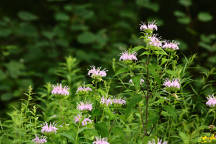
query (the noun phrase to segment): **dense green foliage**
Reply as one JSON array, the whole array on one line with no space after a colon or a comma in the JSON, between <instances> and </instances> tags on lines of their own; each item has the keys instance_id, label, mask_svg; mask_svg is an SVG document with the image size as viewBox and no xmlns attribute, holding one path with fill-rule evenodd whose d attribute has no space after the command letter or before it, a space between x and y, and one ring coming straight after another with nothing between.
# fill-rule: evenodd
<instances>
[{"instance_id":1,"label":"dense green foliage","mask_svg":"<svg viewBox=\"0 0 216 144\"><path fill-rule=\"evenodd\" d=\"M1 2L0 15L0 42L1 48L0 81L5 84L0 86L1 96L1 102L14 100L20 97L29 84L36 87L48 81L55 81L55 71L56 63L63 60L65 56L73 55L81 61L82 71L86 69L86 64L95 63L93 64L108 63L112 56L132 45L139 43L136 35L132 34L139 29L133 26L140 24L140 21L146 21L147 18L156 19L161 27L160 33L163 38L176 39L181 42L181 48L187 56L197 52L199 56L195 62L195 66L200 65L199 69L205 72L214 65L216 64L215 51L215 42L216 36L214 31L214 25L213 21L215 12L211 6L215 4L214 1L201 1L183 0L173 1L169 0L161 1L157 0L155 1L147 0L125 1L121 0L115 1L86 1L54 0L40 0L36 2L31 0L17 1L11 3L5 0ZM199 77L197 73L194 77Z\"/></svg>"},{"instance_id":2,"label":"dense green foliage","mask_svg":"<svg viewBox=\"0 0 216 144\"><path fill-rule=\"evenodd\" d=\"M94 95L103 95L108 88L111 95L125 96L130 103L117 111L124 116L114 117L110 114L106 122L96 121L96 125L92 127L94 134L109 138L111 143L120 143L130 136L130 140L139 143L142 136L139 132L144 131L137 119L142 115L134 110L144 106L145 100L138 99L140 87L135 81L146 76L146 72L138 66L132 67L136 70L134 74L124 65L117 62L122 51L129 49L138 52L143 60L140 64L145 61L147 53L140 53L138 45L146 45L137 33L139 29L139 24L143 21L156 20L159 27L158 32L162 38L178 40L180 49L174 62L178 67L175 71L163 69L166 62L171 62L167 56L151 62L156 62L160 61L159 65L149 65L152 81L151 86L156 85L156 91L150 89L155 96L149 109L153 123L149 123L148 130L153 125L159 128L153 127L152 135L176 143L196 143L202 132L209 132L207 125L214 124L215 114L214 110L206 107L206 97L216 91L216 68L216 32L214 27L216 12L213 7L216 3L212 0L206 1L184 0L119 0L107 1L91 0L87 1L69 0L40 0L36 2L32 0L12 1L2 0L0 11L0 91L1 117L0 121L5 123L0 125L1 131L4 135L15 143L30 142L39 129L41 122L59 120L51 117L56 113L56 115L64 115L55 106L58 100L51 95L52 83L61 83L69 85L73 96L76 90L83 82L90 83L89 79L85 76L90 65L103 66L109 70L109 76L98 91L94 84ZM175 106L158 98L166 95L161 90L162 79L165 75L181 78L182 85L181 92L176 94L183 99L179 101L173 100ZM111 122L115 123L115 121L119 122L114 130L121 133L112 139L115 132L106 131L103 126L109 127ZM132 75L136 76L133 80L135 84L133 90L127 89L128 85L123 79ZM63 107L75 108L77 99L68 98ZM69 129L67 133L62 133L55 138L62 136L67 140L73 142ZM103 117L97 112L92 112L92 118ZM76 111L68 111L67 115L71 115L72 120ZM90 133L85 132L79 135L87 137ZM90 140L80 139L89 142L94 138L92 133ZM157 72L161 71L166 72L159 76ZM25 96L26 91L31 84L31 88ZM127 123L124 128L118 125ZM17 127L14 131L10 131L13 127ZM164 131L168 127L173 130ZM23 99L22 104L16 103ZM40 88L47 83L44 89ZM98 102L97 98L93 100L94 102ZM23 136L28 132L29 136ZM6 121L9 116L11 120ZM1 136L2 141L6 139ZM5 127L8 131L5 134ZM205 117L206 113L210 114Z\"/></svg>"},{"instance_id":3,"label":"dense green foliage","mask_svg":"<svg viewBox=\"0 0 216 144\"><path fill-rule=\"evenodd\" d=\"M205 107L205 101L199 101L200 103L196 105L197 100L196 96L197 92L191 84L193 80L191 80L188 70L193 62L195 55L189 58L184 57L183 63L179 60L178 51L171 48L162 48L157 45L159 41L152 43L155 38L151 30L147 30L141 33L140 39L143 40L142 44L131 48L126 52L121 54L120 61L113 58L112 63L112 68L105 69L92 67L88 72L89 78L85 80L81 74L76 58L67 57L65 62L60 64L56 71L59 76L63 79L62 84L70 87L64 87L47 83L44 88L34 95L31 86L26 94L26 99L16 104L8 114L10 118L1 120L1 132L0 142L13 143L33 143L37 137L46 136L47 143L53 144L54 143L65 144L70 143L77 144L94 142L96 137L107 137L107 141L112 144L132 143L137 144L153 144L149 141L160 139L166 141L170 144L193 144L202 142L206 142L209 140L202 140L201 136L209 136L213 134L213 139L216 140L214 137L214 126L208 127L211 123L213 126L216 118L215 108L209 104ZM58 130L51 131L42 124L46 122L52 124ZM91 106L86 106L81 108L82 102ZM165 84L168 80L172 80L172 84ZM212 85L203 85L203 90L207 86ZM92 144L106 144L97 142ZM89 91L82 89L88 87ZM132 60L127 56L132 55ZM85 119L89 121L84 123Z\"/></svg>"}]
</instances>

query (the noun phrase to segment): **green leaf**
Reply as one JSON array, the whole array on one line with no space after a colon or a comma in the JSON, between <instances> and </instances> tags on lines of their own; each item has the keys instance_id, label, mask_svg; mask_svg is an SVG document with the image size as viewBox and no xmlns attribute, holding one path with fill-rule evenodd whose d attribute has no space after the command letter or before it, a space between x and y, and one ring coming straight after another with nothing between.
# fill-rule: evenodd
<instances>
[{"instance_id":1,"label":"green leaf","mask_svg":"<svg viewBox=\"0 0 216 144\"><path fill-rule=\"evenodd\" d=\"M109 134L108 128L110 126L105 122L99 122L95 124L95 127L97 131L102 135L100 136L107 137Z\"/></svg>"},{"instance_id":2,"label":"green leaf","mask_svg":"<svg viewBox=\"0 0 216 144\"><path fill-rule=\"evenodd\" d=\"M136 107L135 107L138 103L139 102L142 100L142 96L139 94L135 94L131 93L131 97L127 100L127 107L125 111L126 113L126 117L128 117L135 108L136 110Z\"/></svg>"},{"instance_id":3,"label":"green leaf","mask_svg":"<svg viewBox=\"0 0 216 144\"><path fill-rule=\"evenodd\" d=\"M22 20L27 21L33 21L38 19L39 18L35 15L29 12L25 11L21 11L18 13L18 17Z\"/></svg>"},{"instance_id":4,"label":"green leaf","mask_svg":"<svg viewBox=\"0 0 216 144\"><path fill-rule=\"evenodd\" d=\"M137 46L133 48L132 51L135 52L139 51L141 49L145 47L143 46Z\"/></svg>"},{"instance_id":5,"label":"green leaf","mask_svg":"<svg viewBox=\"0 0 216 144\"><path fill-rule=\"evenodd\" d=\"M148 55L152 54L148 51L144 51L146 52L144 52L139 56Z\"/></svg>"},{"instance_id":6,"label":"green leaf","mask_svg":"<svg viewBox=\"0 0 216 144\"><path fill-rule=\"evenodd\" d=\"M0 28L0 37L7 37L11 35L12 34L12 30L7 28Z\"/></svg>"},{"instance_id":7,"label":"green leaf","mask_svg":"<svg viewBox=\"0 0 216 144\"><path fill-rule=\"evenodd\" d=\"M12 78L16 78L22 74L22 70L26 67L22 64L24 63L20 63L15 61L10 61L9 63L5 64L9 73Z\"/></svg>"},{"instance_id":8,"label":"green leaf","mask_svg":"<svg viewBox=\"0 0 216 144\"><path fill-rule=\"evenodd\" d=\"M140 88L140 84L141 76L136 76L132 78L132 80L134 84L136 90L139 90Z\"/></svg>"},{"instance_id":9,"label":"green leaf","mask_svg":"<svg viewBox=\"0 0 216 144\"><path fill-rule=\"evenodd\" d=\"M78 41L79 42L83 44L87 44L95 42L96 38L96 37L93 33L89 32L84 32L80 34L80 36L79 34L77 39Z\"/></svg>"},{"instance_id":10,"label":"green leaf","mask_svg":"<svg viewBox=\"0 0 216 144\"><path fill-rule=\"evenodd\" d=\"M129 71L128 68L122 68L118 70L115 74L115 76L119 76L118 75Z\"/></svg>"},{"instance_id":11,"label":"green leaf","mask_svg":"<svg viewBox=\"0 0 216 144\"><path fill-rule=\"evenodd\" d=\"M75 25L71 25L70 29L74 31L87 31L88 30L88 26L81 24L73 24Z\"/></svg>"},{"instance_id":12,"label":"green leaf","mask_svg":"<svg viewBox=\"0 0 216 144\"><path fill-rule=\"evenodd\" d=\"M174 15L177 17L184 17L185 15L186 14L181 11L174 11Z\"/></svg>"},{"instance_id":13,"label":"green leaf","mask_svg":"<svg viewBox=\"0 0 216 144\"><path fill-rule=\"evenodd\" d=\"M185 144L189 144L190 142L190 136L182 132L179 132L179 135L184 143Z\"/></svg>"},{"instance_id":14,"label":"green leaf","mask_svg":"<svg viewBox=\"0 0 216 144\"><path fill-rule=\"evenodd\" d=\"M147 0L136 0L136 4L139 6L147 8L155 12L159 12L158 11L160 7L158 3L149 1Z\"/></svg>"},{"instance_id":15,"label":"green leaf","mask_svg":"<svg viewBox=\"0 0 216 144\"><path fill-rule=\"evenodd\" d=\"M6 101L10 100L13 96L13 94L11 93L5 93L1 95L1 99L2 101Z\"/></svg>"},{"instance_id":16,"label":"green leaf","mask_svg":"<svg viewBox=\"0 0 216 144\"><path fill-rule=\"evenodd\" d=\"M191 20L190 19L189 17L181 17L183 18L178 18L177 21L182 24L189 24Z\"/></svg>"},{"instance_id":17,"label":"green leaf","mask_svg":"<svg viewBox=\"0 0 216 144\"><path fill-rule=\"evenodd\" d=\"M187 7L191 6L192 5L192 1L190 0L179 0L179 3L184 6Z\"/></svg>"},{"instance_id":18,"label":"green leaf","mask_svg":"<svg viewBox=\"0 0 216 144\"><path fill-rule=\"evenodd\" d=\"M164 58L162 58L161 65L162 65L168 61L168 59Z\"/></svg>"},{"instance_id":19,"label":"green leaf","mask_svg":"<svg viewBox=\"0 0 216 144\"><path fill-rule=\"evenodd\" d=\"M212 20L213 18L211 14L207 12L200 12L198 15L198 19L203 22L207 22Z\"/></svg>"},{"instance_id":20,"label":"green leaf","mask_svg":"<svg viewBox=\"0 0 216 144\"><path fill-rule=\"evenodd\" d=\"M157 55L167 55L167 53L163 50L162 49L160 50L155 51L153 52Z\"/></svg>"},{"instance_id":21,"label":"green leaf","mask_svg":"<svg viewBox=\"0 0 216 144\"><path fill-rule=\"evenodd\" d=\"M55 18L56 20L61 21L68 21L70 18L67 14L62 12L58 12L57 14L56 12Z\"/></svg>"},{"instance_id":22,"label":"green leaf","mask_svg":"<svg viewBox=\"0 0 216 144\"><path fill-rule=\"evenodd\" d=\"M51 40L55 35L56 34L52 31L42 31L42 35Z\"/></svg>"},{"instance_id":23,"label":"green leaf","mask_svg":"<svg viewBox=\"0 0 216 144\"><path fill-rule=\"evenodd\" d=\"M75 137L74 133L69 133L71 134L65 133L59 133L59 135L66 137L70 140L74 141L75 140L74 137Z\"/></svg>"},{"instance_id":24,"label":"green leaf","mask_svg":"<svg viewBox=\"0 0 216 144\"><path fill-rule=\"evenodd\" d=\"M2 80L6 78L6 74L1 70L0 71L0 80Z\"/></svg>"}]
</instances>

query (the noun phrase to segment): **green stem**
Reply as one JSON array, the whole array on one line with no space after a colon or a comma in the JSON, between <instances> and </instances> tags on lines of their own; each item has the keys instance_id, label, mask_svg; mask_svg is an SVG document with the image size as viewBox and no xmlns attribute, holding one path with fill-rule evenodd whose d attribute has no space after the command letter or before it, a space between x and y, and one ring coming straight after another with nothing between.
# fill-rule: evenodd
<instances>
[{"instance_id":1,"label":"green stem","mask_svg":"<svg viewBox=\"0 0 216 144\"><path fill-rule=\"evenodd\" d=\"M75 143L78 144L79 144L78 137L79 131L80 123L79 123L76 135L75 139Z\"/></svg>"},{"instance_id":2,"label":"green stem","mask_svg":"<svg viewBox=\"0 0 216 144\"><path fill-rule=\"evenodd\" d=\"M146 65L146 69L147 79L147 84L146 82L147 86L146 103L145 116L145 124L144 131L144 135L147 136L147 132L148 118L148 108L149 104L148 106L149 101L150 91L149 93L150 88L149 73L149 67L148 69L149 61L149 55L147 56Z\"/></svg>"}]
</instances>

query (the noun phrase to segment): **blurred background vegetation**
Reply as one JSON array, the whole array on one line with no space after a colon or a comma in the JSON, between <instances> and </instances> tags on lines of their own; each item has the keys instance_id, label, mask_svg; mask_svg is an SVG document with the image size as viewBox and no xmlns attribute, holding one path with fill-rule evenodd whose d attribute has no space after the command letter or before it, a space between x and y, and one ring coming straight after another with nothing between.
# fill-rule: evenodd
<instances>
[{"instance_id":1,"label":"blurred background vegetation","mask_svg":"<svg viewBox=\"0 0 216 144\"><path fill-rule=\"evenodd\" d=\"M5 0L1 0L0 15L0 100L1 114L5 112L8 104L21 98L29 85L32 85L35 90L41 87L47 82L55 83L60 81L56 76L56 68L59 67L58 63L65 61L65 56L72 56L77 58L80 62L81 72L85 74L90 65L100 66L102 63L104 67L112 62L113 57L118 58L120 52L139 43L139 23L150 20L156 20L159 27L159 34L164 39L176 40L180 42L180 48L179 53L180 57L189 56L195 53L198 54L190 71L193 80L195 78L194 87L199 90L205 82L214 78L210 76L214 71L216 64L216 13L215 9L216 1L212 0L115 0L36 0L25 0L19 1ZM201 73L206 73L206 79L203 80ZM216 88L212 87L211 92ZM211 93L207 91L205 94Z\"/></svg>"}]
</instances>

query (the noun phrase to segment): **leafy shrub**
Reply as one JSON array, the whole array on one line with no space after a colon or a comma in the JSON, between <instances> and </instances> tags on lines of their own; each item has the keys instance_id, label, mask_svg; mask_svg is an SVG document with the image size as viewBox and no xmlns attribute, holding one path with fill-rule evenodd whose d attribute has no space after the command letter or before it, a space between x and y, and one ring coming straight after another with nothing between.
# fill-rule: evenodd
<instances>
[{"instance_id":1,"label":"leafy shrub","mask_svg":"<svg viewBox=\"0 0 216 144\"><path fill-rule=\"evenodd\" d=\"M141 143L151 144L159 142L164 144L168 142L173 144L180 143L188 144L200 142L207 139L206 137L199 137L209 135L214 133L213 126L208 129L208 124L214 124L216 117L214 110L216 98L213 96L208 97L208 103L205 103L211 108L206 108L204 102L197 97L198 93L191 84L193 82L190 75L187 71L193 63L195 56L179 59L178 53L179 49L178 43L174 41L164 41L152 32L158 29L154 22L146 24L144 22L140 27L141 33L140 37L142 44L131 48L121 53L119 60L113 59L111 68L91 66L88 70L88 78L85 83L75 58L67 57L65 63L61 63L59 68L56 71L62 80L61 84L54 85L48 82L36 95L32 91L30 86L25 99L8 113L10 119L1 120L1 134L0 141L10 143L43 143L47 141L47 143L93 143L97 144L104 143ZM203 80L205 81L214 71L213 69L210 73L206 74ZM211 86L211 84L207 85L205 82L202 89ZM197 107L199 107L199 112L197 112Z\"/></svg>"}]
</instances>

